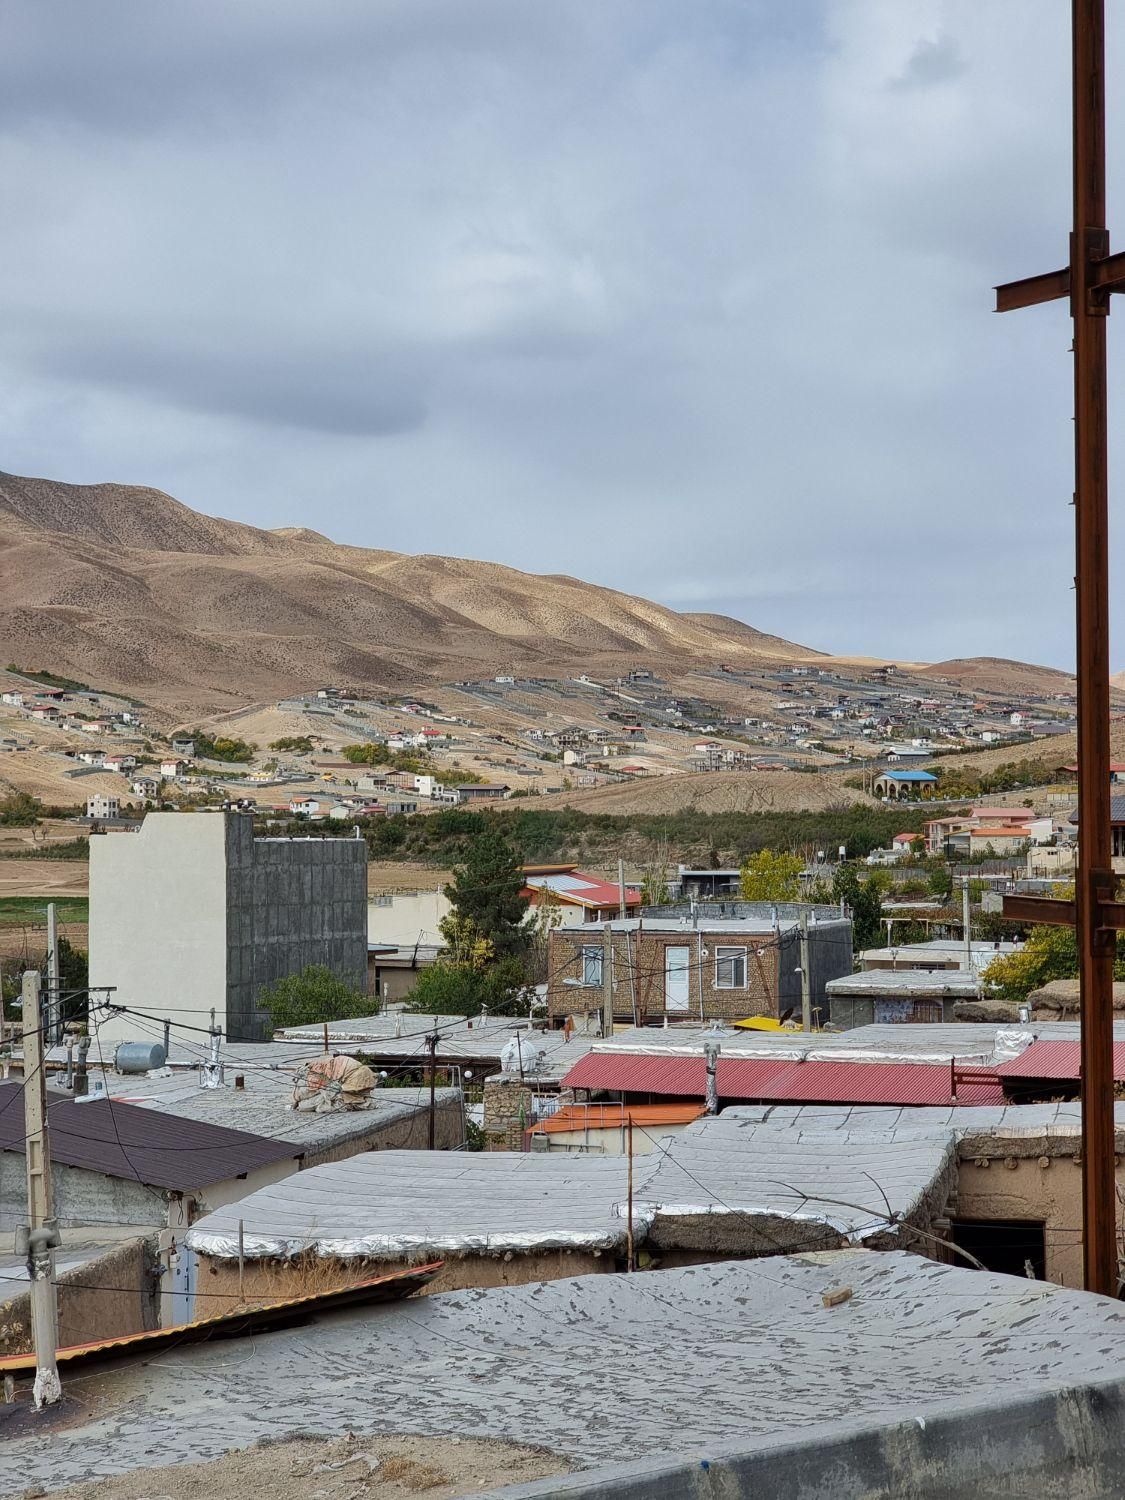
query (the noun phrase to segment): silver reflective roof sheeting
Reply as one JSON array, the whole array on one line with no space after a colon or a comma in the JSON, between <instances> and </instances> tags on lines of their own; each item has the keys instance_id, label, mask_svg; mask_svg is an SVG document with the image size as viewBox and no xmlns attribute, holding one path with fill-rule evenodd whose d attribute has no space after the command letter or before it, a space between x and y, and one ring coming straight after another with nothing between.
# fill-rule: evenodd
<instances>
[{"instance_id":1,"label":"silver reflective roof sheeting","mask_svg":"<svg viewBox=\"0 0 1125 1500\"><path fill-rule=\"evenodd\" d=\"M906 1252L846 1250L619 1275L588 1276L488 1290L475 1289L348 1311L250 1341L197 1344L140 1368L122 1364L99 1374L96 1404L50 1436L26 1428L6 1441L10 1489L56 1488L147 1465L205 1461L230 1450L311 1430L326 1435L389 1433L492 1438L547 1447L588 1468L675 1452L679 1457L789 1449L791 1463L838 1438L884 1429L909 1476L929 1457L924 1425L944 1415L981 1426L1022 1420L1017 1406L1037 1394L1066 1392L1121 1379L1125 1308L1107 1299L1020 1278L937 1264ZM824 1295L846 1286L853 1294L843 1306L825 1307ZM715 1493L710 1477L698 1470L692 1493ZM137 1493L161 1493L170 1483L155 1476ZM666 1493L632 1482L629 1494Z\"/></svg>"},{"instance_id":2,"label":"silver reflective roof sheeting","mask_svg":"<svg viewBox=\"0 0 1125 1500\"><path fill-rule=\"evenodd\" d=\"M661 1215L675 1216L715 1214L773 1217L821 1223L859 1241L879 1233L896 1232L901 1221L910 1218L953 1159L953 1132L912 1139L835 1131L831 1134L782 1133L751 1121L724 1115L695 1122L674 1138L667 1138L657 1153L657 1169L644 1183L639 1195Z\"/></svg>"},{"instance_id":3,"label":"silver reflective roof sheeting","mask_svg":"<svg viewBox=\"0 0 1125 1500\"><path fill-rule=\"evenodd\" d=\"M238 1221L244 1223L244 1254L254 1258L291 1258L309 1250L323 1257L398 1260L457 1254L576 1249L614 1249L626 1242L626 1164L622 1158L529 1153L462 1153L384 1150L318 1166L258 1191L199 1220L186 1235L186 1243L197 1252L223 1258L238 1257ZM645 1205L633 1215L636 1230L646 1229L653 1211Z\"/></svg>"}]
</instances>

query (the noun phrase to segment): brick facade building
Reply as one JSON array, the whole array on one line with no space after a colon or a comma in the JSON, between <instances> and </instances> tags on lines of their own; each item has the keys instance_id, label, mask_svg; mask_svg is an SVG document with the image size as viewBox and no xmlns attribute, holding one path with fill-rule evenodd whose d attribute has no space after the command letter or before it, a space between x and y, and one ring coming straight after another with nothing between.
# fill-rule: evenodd
<instances>
[{"instance_id":1,"label":"brick facade building","mask_svg":"<svg viewBox=\"0 0 1125 1500\"><path fill-rule=\"evenodd\" d=\"M553 1024L562 1025L567 1017L599 1013L603 1006L604 930L608 925L612 946L613 1012L615 1021L639 1024L681 1020L735 1020L756 1017L777 1018L790 1008L801 1013L800 907L734 902L696 907L693 917L668 908L655 909L638 919L616 920L592 930L555 930L549 940L548 1012ZM807 907L812 1007L828 1020L825 984L852 971L852 922L835 907Z\"/></svg>"}]
</instances>

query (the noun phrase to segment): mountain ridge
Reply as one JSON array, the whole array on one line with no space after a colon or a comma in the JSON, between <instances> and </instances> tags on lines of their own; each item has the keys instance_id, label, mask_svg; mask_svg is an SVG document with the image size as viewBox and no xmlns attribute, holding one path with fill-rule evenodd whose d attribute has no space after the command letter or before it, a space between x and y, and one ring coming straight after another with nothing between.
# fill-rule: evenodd
<instances>
[{"instance_id":1,"label":"mountain ridge","mask_svg":"<svg viewBox=\"0 0 1125 1500\"><path fill-rule=\"evenodd\" d=\"M653 665L680 671L702 663L815 659L820 653L722 616L681 614L642 597L559 575L535 575L492 562L358 547L297 526L267 530L203 514L154 488L115 484L78 485L0 473L0 547L3 559L0 617L6 660L128 692L174 711L210 711L296 692L330 681L389 689L518 669L529 674Z\"/></svg>"}]
</instances>

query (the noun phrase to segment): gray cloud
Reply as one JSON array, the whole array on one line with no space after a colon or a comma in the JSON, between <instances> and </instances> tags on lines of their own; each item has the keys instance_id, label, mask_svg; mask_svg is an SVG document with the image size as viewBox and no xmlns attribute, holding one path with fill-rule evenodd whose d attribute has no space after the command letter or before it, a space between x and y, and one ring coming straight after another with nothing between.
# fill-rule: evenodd
<instances>
[{"instance_id":1,"label":"gray cloud","mask_svg":"<svg viewBox=\"0 0 1125 1500\"><path fill-rule=\"evenodd\" d=\"M263 0L171 6L6 0L0 68L0 166L5 184L5 233L0 239L0 467L73 479L156 483L198 508L265 525L303 523L365 545L490 557L529 569L577 574L696 610L717 609L821 648L926 658L989 652L1068 664L1072 655L1068 328L1063 307L994 318L990 285L1062 262L1069 211L1067 18L1043 0L921 1L614 0L527 5L524 0Z\"/></svg>"}]
</instances>

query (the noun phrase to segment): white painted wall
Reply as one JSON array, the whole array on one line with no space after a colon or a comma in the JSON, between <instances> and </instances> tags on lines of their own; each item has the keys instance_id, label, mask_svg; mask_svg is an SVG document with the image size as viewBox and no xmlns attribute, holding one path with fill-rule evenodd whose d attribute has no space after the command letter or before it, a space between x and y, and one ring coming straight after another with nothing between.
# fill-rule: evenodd
<instances>
[{"instance_id":1,"label":"white painted wall","mask_svg":"<svg viewBox=\"0 0 1125 1500\"><path fill-rule=\"evenodd\" d=\"M116 985L112 1001L182 1023L206 1028L209 1009L215 1006L219 1025L225 1022L227 967L227 896L224 816L210 813L151 813L137 832L102 835L90 839L89 936L90 985ZM104 1052L122 1040L156 1040L159 1022L144 1021L144 1032L129 1017L112 1017L99 1024L98 1035ZM205 1046L206 1037L194 1037Z\"/></svg>"},{"instance_id":2,"label":"white painted wall","mask_svg":"<svg viewBox=\"0 0 1125 1500\"><path fill-rule=\"evenodd\" d=\"M450 911L450 903L440 890L395 894L389 900L389 904L378 904L372 900L368 902L368 943L408 946L416 943L437 944L442 942L439 926L441 921Z\"/></svg>"}]
</instances>

